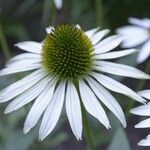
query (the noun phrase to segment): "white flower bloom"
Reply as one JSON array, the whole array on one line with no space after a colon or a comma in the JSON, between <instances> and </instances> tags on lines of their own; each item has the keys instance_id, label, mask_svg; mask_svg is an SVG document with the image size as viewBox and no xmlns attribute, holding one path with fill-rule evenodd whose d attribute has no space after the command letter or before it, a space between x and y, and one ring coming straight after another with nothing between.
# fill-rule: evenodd
<instances>
[{"instance_id":1,"label":"white flower bloom","mask_svg":"<svg viewBox=\"0 0 150 150\"><path fill-rule=\"evenodd\" d=\"M144 103L145 99L131 89L115 80L103 74L104 73L127 77L143 79L150 79L150 76L139 70L129 66L108 61L109 60L125 56L136 51L133 49L123 50L116 52L109 52L118 46L121 42L120 37L116 35L103 39L109 31L107 30L99 31L99 28L92 29L84 33L78 24L76 27L67 25L63 25L56 28L52 27L47 28L46 30L48 34L41 44L40 43L29 41L17 43L18 44L14 45L28 53L21 54L13 58L7 63L5 68L0 71L0 76L2 76L25 71L33 71L31 74L16 82L6 88L0 92L0 102L6 102L14 99L6 108L5 113L9 113L20 108L30 102L35 100L33 105L26 119L24 126L24 132L27 133L30 129L34 127L39 120L43 116L42 121L40 126L39 135L40 140L43 140L46 136L50 134L58 122L64 102L65 100L65 106L67 115L72 131L79 141L82 137L82 122L81 101L87 111L107 128L110 128L110 124L106 114L101 104L102 103L106 105L115 115L120 121L125 128L126 126L126 121L122 109L116 99L109 93L107 89L130 97L136 101Z\"/></svg>"},{"instance_id":2,"label":"white flower bloom","mask_svg":"<svg viewBox=\"0 0 150 150\"><path fill-rule=\"evenodd\" d=\"M142 19L133 18L129 18L129 23L131 23L131 25L125 26L118 29L117 28L117 33L122 36L123 39L122 48L129 48L136 47L140 49L137 59L137 62L140 63L144 62L150 55L150 19L146 18Z\"/></svg>"},{"instance_id":3,"label":"white flower bloom","mask_svg":"<svg viewBox=\"0 0 150 150\"><path fill-rule=\"evenodd\" d=\"M131 114L132 113L136 115L145 116L150 116L150 103L148 103L148 104L140 106L131 110ZM135 128L150 128L150 118L147 119L143 121L142 121L136 125L135 124ZM141 140L138 144L141 146L150 146L150 133L145 139ZM150 90L142 90L144 91L140 91L139 94L145 98L149 100L150 100Z\"/></svg>"},{"instance_id":4,"label":"white flower bloom","mask_svg":"<svg viewBox=\"0 0 150 150\"><path fill-rule=\"evenodd\" d=\"M55 6L58 8L56 9L61 9L62 8L63 0L54 0Z\"/></svg>"}]
</instances>

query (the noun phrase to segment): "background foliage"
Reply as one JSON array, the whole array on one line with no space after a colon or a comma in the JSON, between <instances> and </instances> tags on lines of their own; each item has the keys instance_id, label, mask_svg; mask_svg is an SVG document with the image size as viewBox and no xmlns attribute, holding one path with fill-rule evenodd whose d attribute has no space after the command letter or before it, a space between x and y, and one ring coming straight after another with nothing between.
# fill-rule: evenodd
<instances>
[{"instance_id":1,"label":"background foliage","mask_svg":"<svg viewBox=\"0 0 150 150\"><path fill-rule=\"evenodd\" d=\"M103 28L110 28L113 34L117 27L127 24L128 17L136 17L141 18L146 17L150 17L150 0L63 0L63 7L61 10L57 10L52 0L0 0L0 66L3 67L8 58L21 52L13 46L13 45L19 41L28 40L34 40L41 41L45 35L45 27L52 25L58 25L63 23L78 24L82 25L84 30L92 28L100 25ZM56 128L54 133L42 142L38 142L38 126L32 130L29 134L25 135L22 133L23 123L27 113L30 108L31 104L27 105L26 107L8 115L4 116L3 112L7 104L1 104L0 109L0 150L52 150L82 150L86 149L86 143L84 138L82 142L77 142L75 138L72 134L67 120L66 119L65 114L63 114ZM137 143L141 137L145 137L146 135L143 130L137 130L132 127L141 119L137 117L129 115L129 110L132 100L126 97L120 95L116 95L119 102L122 106L127 116L128 126L126 130L121 128L121 126L117 119L108 110L108 115L112 123L112 129L108 131L105 129L97 122L91 118L91 126L97 149L110 150L148 150L148 148L141 148L137 146ZM122 80L127 85L135 90L142 90L142 88L148 87L149 83L126 80L122 78L117 78L117 80ZM1 89L20 78L20 76L14 76L4 77L0 78L0 87ZM136 65L135 60L136 56L134 55L117 61L134 66ZM143 71L145 68L145 64L139 66ZM9 49L11 53L8 52Z\"/></svg>"}]
</instances>

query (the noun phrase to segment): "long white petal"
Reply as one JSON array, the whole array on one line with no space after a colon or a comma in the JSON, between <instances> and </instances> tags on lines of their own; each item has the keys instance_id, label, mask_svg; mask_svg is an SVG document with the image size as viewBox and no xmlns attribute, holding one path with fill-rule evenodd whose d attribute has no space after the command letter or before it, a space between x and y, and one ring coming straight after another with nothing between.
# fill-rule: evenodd
<instances>
[{"instance_id":1,"label":"long white petal","mask_svg":"<svg viewBox=\"0 0 150 150\"><path fill-rule=\"evenodd\" d=\"M37 59L41 60L41 56L37 54L31 53L23 53L25 54L20 54L10 59L7 63L8 64L9 64L13 63L17 61L28 60L33 59Z\"/></svg>"},{"instance_id":2,"label":"long white petal","mask_svg":"<svg viewBox=\"0 0 150 150\"><path fill-rule=\"evenodd\" d=\"M93 79L90 76L89 78L88 76L87 81L89 84L89 85L98 98L103 102L106 106L107 107L111 110L120 121L125 128L126 126L126 120L123 112L122 109L119 104L113 96L103 87L97 82Z\"/></svg>"},{"instance_id":3,"label":"long white petal","mask_svg":"<svg viewBox=\"0 0 150 150\"><path fill-rule=\"evenodd\" d=\"M140 146L150 146L150 136L149 136L145 139L141 140L138 144Z\"/></svg>"},{"instance_id":4,"label":"long white petal","mask_svg":"<svg viewBox=\"0 0 150 150\"><path fill-rule=\"evenodd\" d=\"M123 42L121 46L124 48L128 48L137 46L141 44L147 40L148 40L149 36L149 32L145 29L139 27L131 26L124 26L126 27L122 27L117 30L117 33L123 38Z\"/></svg>"},{"instance_id":5,"label":"long white petal","mask_svg":"<svg viewBox=\"0 0 150 150\"><path fill-rule=\"evenodd\" d=\"M150 126L150 118L147 119L143 121L142 121L136 125L135 124L135 128L149 128Z\"/></svg>"},{"instance_id":6,"label":"long white petal","mask_svg":"<svg viewBox=\"0 0 150 150\"><path fill-rule=\"evenodd\" d=\"M54 81L50 82L42 93L38 96L33 105L25 121L24 128L24 133L28 133L26 132L30 131L30 129L34 127L45 110L49 104L52 98L54 92L55 84L52 82Z\"/></svg>"},{"instance_id":7,"label":"long white petal","mask_svg":"<svg viewBox=\"0 0 150 150\"><path fill-rule=\"evenodd\" d=\"M147 43L143 45L143 46L139 51L139 53L137 58L137 62L140 63L144 62L150 55L150 41L147 42Z\"/></svg>"},{"instance_id":8,"label":"long white petal","mask_svg":"<svg viewBox=\"0 0 150 150\"><path fill-rule=\"evenodd\" d=\"M23 92L35 84L48 74L44 73L42 69L39 70L38 70L29 75L22 79L12 84L6 88L1 91L0 92L0 102L5 102L15 97Z\"/></svg>"},{"instance_id":9,"label":"long white petal","mask_svg":"<svg viewBox=\"0 0 150 150\"><path fill-rule=\"evenodd\" d=\"M39 69L43 66L39 63L31 64L30 63L26 64L19 63L18 66L15 66L15 65L5 68L0 71L0 76L2 76L16 73L21 72L29 71Z\"/></svg>"},{"instance_id":10,"label":"long white petal","mask_svg":"<svg viewBox=\"0 0 150 150\"><path fill-rule=\"evenodd\" d=\"M30 52L38 54L40 54L42 49L42 44L37 42L31 41L23 41L25 42L20 42L14 45L20 49Z\"/></svg>"},{"instance_id":11,"label":"long white petal","mask_svg":"<svg viewBox=\"0 0 150 150\"><path fill-rule=\"evenodd\" d=\"M55 92L44 114L40 128L39 133L39 139L42 140L48 135L50 134L56 125L60 116L63 105L65 92L65 83L60 83Z\"/></svg>"},{"instance_id":12,"label":"long white petal","mask_svg":"<svg viewBox=\"0 0 150 150\"><path fill-rule=\"evenodd\" d=\"M112 52L100 54L95 56L97 60L98 59L102 59L100 60L107 59L113 59L118 58L129 55L137 51L134 49L129 49L127 50L123 50L115 52Z\"/></svg>"},{"instance_id":13,"label":"long white petal","mask_svg":"<svg viewBox=\"0 0 150 150\"><path fill-rule=\"evenodd\" d=\"M66 96L66 110L70 125L73 132L77 139L78 140L82 139L82 120L81 109L79 97L75 87L70 81L68 84Z\"/></svg>"},{"instance_id":14,"label":"long white petal","mask_svg":"<svg viewBox=\"0 0 150 150\"><path fill-rule=\"evenodd\" d=\"M34 85L30 88L20 95L9 104L5 110L5 113L9 113L20 108L33 100L39 95L50 81L51 79L50 77L46 77L46 78L42 80L36 84Z\"/></svg>"},{"instance_id":15,"label":"long white petal","mask_svg":"<svg viewBox=\"0 0 150 150\"><path fill-rule=\"evenodd\" d=\"M127 66L128 65L119 64L111 62L103 61L96 61L96 63L95 61L96 65L99 65L94 68L97 70L103 72L112 74L120 76L131 77L129 78L145 79L150 79L150 76L147 74L133 67Z\"/></svg>"},{"instance_id":16,"label":"long white petal","mask_svg":"<svg viewBox=\"0 0 150 150\"><path fill-rule=\"evenodd\" d=\"M140 26L144 28L150 28L150 19L142 19L134 18L130 17L128 21L130 22L128 23L132 23L131 24Z\"/></svg>"},{"instance_id":17,"label":"long white petal","mask_svg":"<svg viewBox=\"0 0 150 150\"><path fill-rule=\"evenodd\" d=\"M56 4L57 9L61 9L62 8L63 0L54 0L55 6Z\"/></svg>"},{"instance_id":18,"label":"long white petal","mask_svg":"<svg viewBox=\"0 0 150 150\"><path fill-rule=\"evenodd\" d=\"M112 91L126 95L137 101L138 101L142 103L146 102L146 100L144 99L138 94L126 86L111 78L101 74L95 73L90 74L100 83L105 87Z\"/></svg>"},{"instance_id":19,"label":"long white petal","mask_svg":"<svg viewBox=\"0 0 150 150\"><path fill-rule=\"evenodd\" d=\"M122 38L119 37L121 36L115 35L113 36L111 36L105 39L98 43L95 47L95 53L98 54L105 53L112 50L118 46L120 46L118 45L122 42Z\"/></svg>"},{"instance_id":20,"label":"long white petal","mask_svg":"<svg viewBox=\"0 0 150 150\"><path fill-rule=\"evenodd\" d=\"M79 82L79 86L81 95L81 98L85 107L85 108L91 115L99 120L99 122L101 122L107 129L110 128L109 120L108 119L104 110L101 105L96 98L94 94L86 84L84 81L80 80Z\"/></svg>"},{"instance_id":21,"label":"long white petal","mask_svg":"<svg viewBox=\"0 0 150 150\"><path fill-rule=\"evenodd\" d=\"M93 44L94 45L98 43L103 37L109 33L109 30L108 29L104 29L106 30L99 31L95 33L94 34L91 38L91 40Z\"/></svg>"},{"instance_id":22,"label":"long white petal","mask_svg":"<svg viewBox=\"0 0 150 150\"><path fill-rule=\"evenodd\" d=\"M54 29L54 27L50 26L46 28L46 30L47 34L51 33Z\"/></svg>"},{"instance_id":23,"label":"long white petal","mask_svg":"<svg viewBox=\"0 0 150 150\"><path fill-rule=\"evenodd\" d=\"M150 90L145 90L138 92L141 96L145 98L150 100Z\"/></svg>"},{"instance_id":24,"label":"long white petal","mask_svg":"<svg viewBox=\"0 0 150 150\"><path fill-rule=\"evenodd\" d=\"M143 105L130 110L131 113L136 115L145 116L150 116L150 102L149 104Z\"/></svg>"}]
</instances>

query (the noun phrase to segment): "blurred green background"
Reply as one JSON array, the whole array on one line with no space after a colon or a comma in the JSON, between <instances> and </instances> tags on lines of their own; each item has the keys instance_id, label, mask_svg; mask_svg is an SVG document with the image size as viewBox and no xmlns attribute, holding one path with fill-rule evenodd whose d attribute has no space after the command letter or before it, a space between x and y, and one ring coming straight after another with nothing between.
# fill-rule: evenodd
<instances>
[{"instance_id":1,"label":"blurred green background","mask_svg":"<svg viewBox=\"0 0 150 150\"><path fill-rule=\"evenodd\" d=\"M150 0L63 0L63 9L57 10L54 4L53 0L0 0L0 67L2 68L9 57L11 57L22 52L13 46L16 42L27 40L33 40L40 41L46 36L45 27L52 25L58 25L63 23L76 24L80 24L84 30L100 26L103 28L110 28L113 34L117 27L127 24L128 17L136 17L141 18L146 17L150 17ZM0 109L0 150L86 150L86 142L83 137L83 141L78 142L73 135L69 126L69 124L64 113L61 117L59 122L53 133L42 142L38 142L38 126L25 136L22 132L23 124L26 116L32 104L30 104L20 110L5 116L3 112L7 104L1 104ZM94 138L94 143L98 150L149 150L149 148L138 147L137 142L148 134L149 130L138 130L133 127L141 118L129 115L129 107L132 100L126 97L119 95L115 95L126 113L128 124L128 129L122 129L118 120L114 117L110 111L107 111L112 127L112 129L107 131L102 125L92 118L90 118L92 131ZM127 85L135 90L141 90L148 87L149 83L140 82L132 80L125 80L122 78L117 78L117 80L122 80ZM12 76L0 78L0 89L19 79L22 75L16 76L12 75ZM136 55L116 61L134 66L136 65L135 61ZM140 69L145 70L146 61L143 65L138 66ZM10 50L10 53L6 52ZM135 104L135 106L139 104Z\"/></svg>"}]
</instances>

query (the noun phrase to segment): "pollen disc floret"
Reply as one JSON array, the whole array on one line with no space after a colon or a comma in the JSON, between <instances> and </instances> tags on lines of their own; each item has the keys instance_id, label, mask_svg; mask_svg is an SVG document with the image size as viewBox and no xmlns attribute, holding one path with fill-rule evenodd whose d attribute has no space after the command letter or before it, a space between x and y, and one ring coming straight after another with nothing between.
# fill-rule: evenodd
<instances>
[{"instance_id":1,"label":"pollen disc floret","mask_svg":"<svg viewBox=\"0 0 150 150\"><path fill-rule=\"evenodd\" d=\"M43 43L42 50L42 63L44 67L48 72L57 76L60 78L65 79L79 78L85 76L92 68L92 64L93 46L90 40L81 30L76 27L67 25L61 25L53 30L50 34L47 35Z\"/></svg>"}]
</instances>

